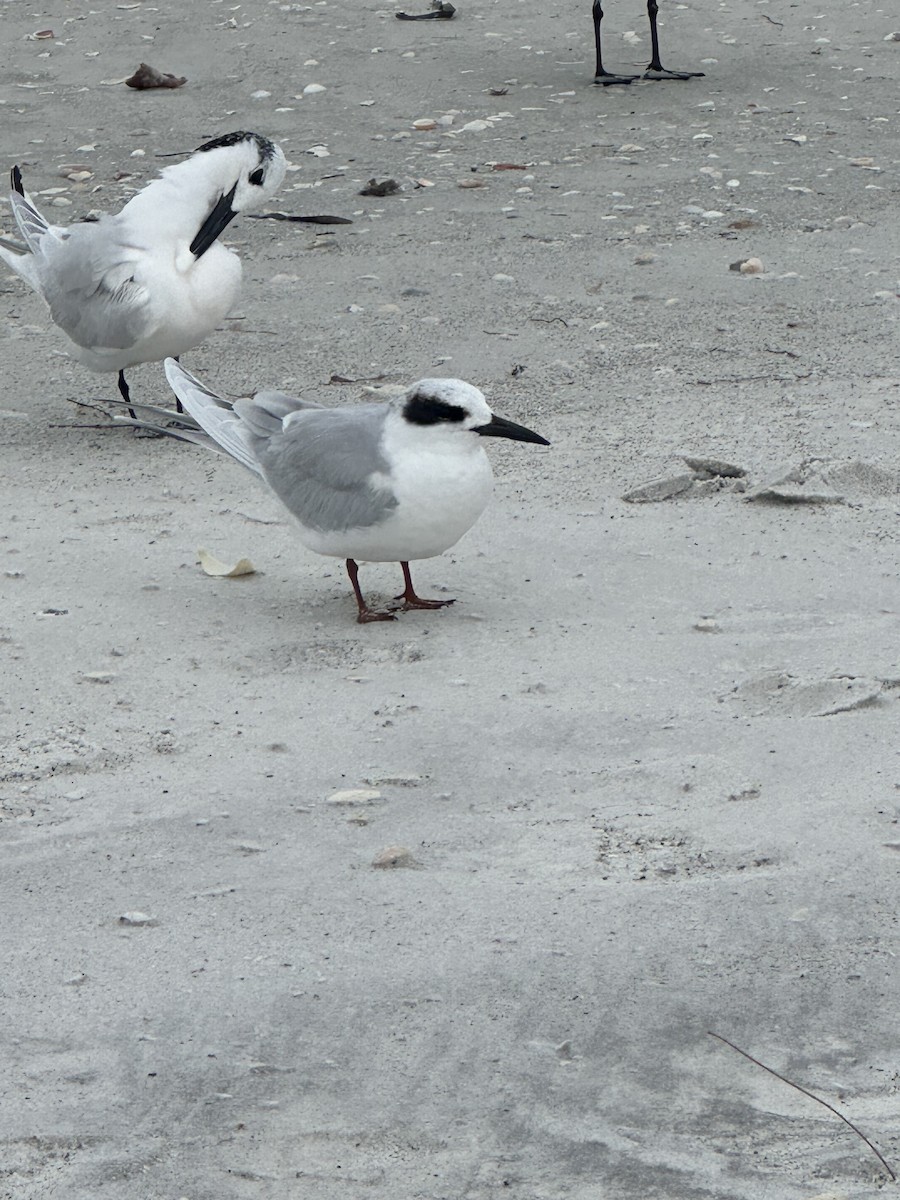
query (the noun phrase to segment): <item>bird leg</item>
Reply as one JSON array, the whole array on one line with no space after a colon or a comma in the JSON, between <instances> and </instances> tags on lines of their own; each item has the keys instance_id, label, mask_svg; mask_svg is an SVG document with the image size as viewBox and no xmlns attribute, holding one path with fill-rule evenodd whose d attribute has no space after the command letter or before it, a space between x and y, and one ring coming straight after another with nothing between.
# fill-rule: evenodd
<instances>
[{"instance_id":1,"label":"bird leg","mask_svg":"<svg viewBox=\"0 0 900 1200\"><path fill-rule=\"evenodd\" d=\"M408 562L401 561L405 584L405 592L394 598L404 602L396 607L402 611L413 609L437 609L454 603L455 599L433 600L423 599L416 594L413 586Z\"/></svg>"},{"instance_id":2,"label":"bird leg","mask_svg":"<svg viewBox=\"0 0 900 1200\"><path fill-rule=\"evenodd\" d=\"M118 372L118 388L124 400L130 415L133 420L137 420L135 411L131 408L130 391L124 373L123 369Z\"/></svg>"},{"instance_id":3,"label":"bird leg","mask_svg":"<svg viewBox=\"0 0 900 1200\"><path fill-rule=\"evenodd\" d=\"M594 83L600 85L607 86L615 84L627 84L637 77L617 75L606 71L602 64L601 43L601 24L604 14L599 0L594 0L592 8L596 51L596 66Z\"/></svg>"},{"instance_id":4,"label":"bird leg","mask_svg":"<svg viewBox=\"0 0 900 1200\"><path fill-rule=\"evenodd\" d=\"M660 58L657 24L658 5L656 0L647 0L647 8L650 25L652 54L651 61L644 74L643 78L654 81L671 80L687 80L694 77L704 77L704 72L682 71L672 71L663 67Z\"/></svg>"},{"instance_id":5,"label":"bird leg","mask_svg":"<svg viewBox=\"0 0 900 1200\"><path fill-rule=\"evenodd\" d=\"M361 592L358 581L358 567L356 562L349 557L345 563L347 572L354 590L358 606L357 623L367 623L375 621L386 621L396 619L392 612L371 610L367 605Z\"/></svg>"},{"instance_id":6,"label":"bird leg","mask_svg":"<svg viewBox=\"0 0 900 1200\"><path fill-rule=\"evenodd\" d=\"M176 395L176 411L179 413L183 413L184 409L180 399ZM174 361L180 364L180 355L174 355Z\"/></svg>"}]
</instances>

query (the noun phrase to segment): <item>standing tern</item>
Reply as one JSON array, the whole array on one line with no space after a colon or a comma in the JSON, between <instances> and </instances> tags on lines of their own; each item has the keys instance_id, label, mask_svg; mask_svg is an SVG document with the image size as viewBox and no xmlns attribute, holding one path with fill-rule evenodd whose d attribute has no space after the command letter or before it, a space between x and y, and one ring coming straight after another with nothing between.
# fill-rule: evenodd
<instances>
[{"instance_id":1,"label":"standing tern","mask_svg":"<svg viewBox=\"0 0 900 1200\"><path fill-rule=\"evenodd\" d=\"M272 391L231 402L213 392L169 357L165 363L166 376L181 404L203 430L148 426L230 456L265 482L297 521L301 542L316 553L345 559L358 607L358 622L393 620L397 610L441 608L454 600L428 600L415 594L408 562L439 555L455 544L477 520L489 500L494 479L481 438L491 436L549 446L545 437L492 413L481 390L459 379L423 379L392 401L332 409ZM373 610L366 604L358 582L357 561L400 562L405 586L392 610Z\"/></svg>"},{"instance_id":2,"label":"standing tern","mask_svg":"<svg viewBox=\"0 0 900 1200\"><path fill-rule=\"evenodd\" d=\"M216 240L238 213L259 207L275 192L285 176L286 162L280 147L257 133L237 131L206 142L182 162L167 167L115 215L104 215L97 221L62 227L49 224L25 193L19 168L13 167L10 202L25 245L0 237L0 257L47 302L52 319L70 339L74 356L95 372L117 371L119 391L128 405L131 399L124 371L136 364L175 357L204 340L226 316L239 295L242 269L239 257Z\"/></svg>"}]
</instances>

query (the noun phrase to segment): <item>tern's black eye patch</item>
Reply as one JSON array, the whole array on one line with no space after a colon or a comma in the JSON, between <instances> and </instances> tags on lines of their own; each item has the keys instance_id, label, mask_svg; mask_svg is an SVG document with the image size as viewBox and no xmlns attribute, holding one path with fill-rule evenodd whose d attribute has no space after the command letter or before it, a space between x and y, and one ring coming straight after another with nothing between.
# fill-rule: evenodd
<instances>
[{"instance_id":1,"label":"tern's black eye patch","mask_svg":"<svg viewBox=\"0 0 900 1200\"><path fill-rule=\"evenodd\" d=\"M467 414L466 410L460 406L449 404L433 397L416 393L406 403L403 410L405 419L413 424L422 425L431 425L450 422L460 423L466 418Z\"/></svg>"},{"instance_id":2,"label":"tern's black eye patch","mask_svg":"<svg viewBox=\"0 0 900 1200\"><path fill-rule=\"evenodd\" d=\"M260 187L264 181L264 173L262 168L258 168L249 175L249 182Z\"/></svg>"}]
</instances>

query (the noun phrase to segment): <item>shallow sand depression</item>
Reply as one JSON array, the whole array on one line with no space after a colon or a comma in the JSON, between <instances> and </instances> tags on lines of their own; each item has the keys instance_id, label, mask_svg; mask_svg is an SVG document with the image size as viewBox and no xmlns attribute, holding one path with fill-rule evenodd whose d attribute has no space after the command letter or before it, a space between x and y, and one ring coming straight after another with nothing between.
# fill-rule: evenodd
<instances>
[{"instance_id":1,"label":"shallow sand depression","mask_svg":"<svg viewBox=\"0 0 900 1200\"><path fill-rule=\"evenodd\" d=\"M365 388L451 374L481 387L496 411L547 436L551 448L491 445L496 494L483 518L448 554L416 565L421 594L456 596L453 608L360 627L342 563L305 551L280 507L236 466L191 447L97 426L116 382L69 361L40 301L6 271L0 278L2 472L2 1047L0 1195L22 1200L223 1200L350 1197L796 1200L870 1198L888 1178L871 1150L833 1115L708 1036L713 1030L836 1106L898 1167L898 509L896 38L897 17L871 6L662 5L663 62L707 72L691 82L595 89L589 4L460 0L454 20L406 24L375 5L188 4L8 12L0 167L17 164L41 208L59 222L118 208L159 166L155 153L187 150L228 129L254 129L280 142L293 167L269 211L351 217L349 226L238 219L226 234L245 264L241 304L184 365L231 396L268 386L336 405L372 398ZM645 11L608 1L604 60L622 70L649 58ZM143 62L189 81L181 88L136 93L120 83ZM161 366L128 373L136 400L169 402ZM211 579L197 564L201 546L226 563L251 558L255 574ZM384 599L398 591L398 568L362 566L365 594ZM398 183L392 194L360 196L370 179Z\"/></svg>"}]
</instances>

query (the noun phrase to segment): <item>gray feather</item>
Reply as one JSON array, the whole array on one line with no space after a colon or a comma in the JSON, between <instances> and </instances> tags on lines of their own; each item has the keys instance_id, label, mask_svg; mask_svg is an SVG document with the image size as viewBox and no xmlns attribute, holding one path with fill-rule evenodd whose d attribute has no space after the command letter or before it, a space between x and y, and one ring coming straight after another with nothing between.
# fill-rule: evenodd
<instances>
[{"instance_id":1,"label":"gray feather","mask_svg":"<svg viewBox=\"0 0 900 1200\"><path fill-rule=\"evenodd\" d=\"M214 393L172 359L165 359L166 376L175 393L187 411L211 439L228 454L252 472L261 476L263 472L252 448L252 433L246 428L228 400Z\"/></svg>"},{"instance_id":2,"label":"gray feather","mask_svg":"<svg viewBox=\"0 0 900 1200\"><path fill-rule=\"evenodd\" d=\"M375 477L388 478L390 469L381 449L381 436L388 409L379 403L331 410L281 393L265 392L230 403L209 390L172 359L165 360L166 377L187 411L219 446L253 472L260 474L291 513L307 528L329 533L379 524L397 505L396 496Z\"/></svg>"},{"instance_id":3,"label":"gray feather","mask_svg":"<svg viewBox=\"0 0 900 1200\"><path fill-rule=\"evenodd\" d=\"M10 198L14 215L27 246L25 255L11 255L14 244L0 247L0 256L46 300L54 322L77 344L89 349L127 349L138 340L146 328L145 315L150 299L146 289L134 282L133 248L123 245L117 218L107 216L89 224L74 225L64 230L51 226L28 199L13 191Z\"/></svg>"},{"instance_id":4,"label":"gray feather","mask_svg":"<svg viewBox=\"0 0 900 1200\"><path fill-rule=\"evenodd\" d=\"M298 409L286 419L283 434L256 440L254 450L268 484L290 511L307 527L324 533L373 526L384 520L398 503L390 488L376 486L372 475L389 476L389 466L380 447L383 425L388 411L384 405L373 404L339 409Z\"/></svg>"}]
</instances>

